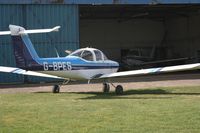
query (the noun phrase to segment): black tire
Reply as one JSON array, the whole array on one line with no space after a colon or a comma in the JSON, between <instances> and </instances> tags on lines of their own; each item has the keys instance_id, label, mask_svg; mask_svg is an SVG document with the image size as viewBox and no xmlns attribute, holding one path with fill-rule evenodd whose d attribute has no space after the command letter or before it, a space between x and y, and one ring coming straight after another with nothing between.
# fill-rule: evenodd
<instances>
[{"instance_id":1,"label":"black tire","mask_svg":"<svg viewBox=\"0 0 200 133\"><path fill-rule=\"evenodd\" d=\"M123 93L123 87L121 85L117 85L117 87L115 89L115 93L118 95L122 95Z\"/></svg>"},{"instance_id":2,"label":"black tire","mask_svg":"<svg viewBox=\"0 0 200 133\"><path fill-rule=\"evenodd\" d=\"M58 85L54 85L53 88L52 92L55 93L59 93L60 91L60 86Z\"/></svg>"},{"instance_id":3,"label":"black tire","mask_svg":"<svg viewBox=\"0 0 200 133\"><path fill-rule=\"evenodd\" d=\"M110 87L108 83L103 83L103 92L105 93L109 93L110 89Z\"/></svg>"}]
</instances>

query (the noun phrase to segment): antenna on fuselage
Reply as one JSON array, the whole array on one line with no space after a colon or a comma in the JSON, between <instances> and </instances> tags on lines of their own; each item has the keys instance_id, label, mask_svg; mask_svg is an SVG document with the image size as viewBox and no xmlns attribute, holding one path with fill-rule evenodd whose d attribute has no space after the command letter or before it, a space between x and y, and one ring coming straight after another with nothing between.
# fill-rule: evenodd
<instances>
[{"instance_id":1,"label":"antenna on fuselage","mask_svg":"<svg viewBox=\"0 0 200 133\"><path fill-rule=\"evenodd\" d=\"M56 48L55 47L55 51L58 59L60 57L58 52Z\"/></svg>"}]
</instances>

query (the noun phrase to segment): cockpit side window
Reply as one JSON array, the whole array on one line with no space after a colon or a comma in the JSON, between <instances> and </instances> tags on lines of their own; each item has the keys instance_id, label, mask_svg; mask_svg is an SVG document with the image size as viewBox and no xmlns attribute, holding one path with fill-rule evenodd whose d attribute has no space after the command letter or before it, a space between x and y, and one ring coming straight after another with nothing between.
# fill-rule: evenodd
<instances>
[{"instance_id":1,"label":"cockpit side window","mask_svg":"<svg viewBox=\"0 0 200 133\"><path fill-rule=\"evenodd\" d=\"M95 50L94 52L96 57L96 61L100 61L103 60L102 57L102 55L100 51Z\"/></svg>"},{"instance_id":2,"label":"cockpit side window","mask_svg":"<svg viewBox=\"0 0 200 133\"><path fill-rule=\"evenodd\" d=\"M89 51L85 50L87 51L83 51L81 55L82 58L89 61L93 61L94 59L93 58L93 54Z\"/></svg>"}]
</instances>

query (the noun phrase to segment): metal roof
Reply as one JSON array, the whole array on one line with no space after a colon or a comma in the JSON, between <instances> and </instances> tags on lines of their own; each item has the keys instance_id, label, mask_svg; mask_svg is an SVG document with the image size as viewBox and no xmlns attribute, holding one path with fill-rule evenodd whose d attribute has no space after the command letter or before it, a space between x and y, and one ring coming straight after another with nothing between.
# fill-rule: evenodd
<instances>
[{"instance_id":1,"label":"metal roof","mask_svg":"<svg viewBox=\"0 0 200 133\"><path fill-rule=\"evenodd\" d=\"M90 4L94 5L111 4L200 4L200 0L0 0L0 4Z\"/></svg>"}]
</instances>

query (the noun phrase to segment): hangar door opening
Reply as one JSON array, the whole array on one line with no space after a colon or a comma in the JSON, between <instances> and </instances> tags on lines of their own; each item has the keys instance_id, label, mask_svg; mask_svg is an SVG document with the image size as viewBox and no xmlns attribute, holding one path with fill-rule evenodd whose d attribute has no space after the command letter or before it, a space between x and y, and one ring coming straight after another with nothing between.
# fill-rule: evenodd
<instances>
[{"instance_id":1,"label":"hangar door opening","mask_svg":"<svg viewBox=\"0 0 200 133\"><path fill-rule=\"evenodd\" d=\"M92 47L100 49L111 59L118 61L124 69L135 69L149 67L156 67L160 66L184 64L189 63L198 62L200 54L200 28L199 24L200 18L200 6L196 5L126 5L101 5L95 6L89 5L79 6L80 16L80 47Z\"/></svg>"}]
</instances>

